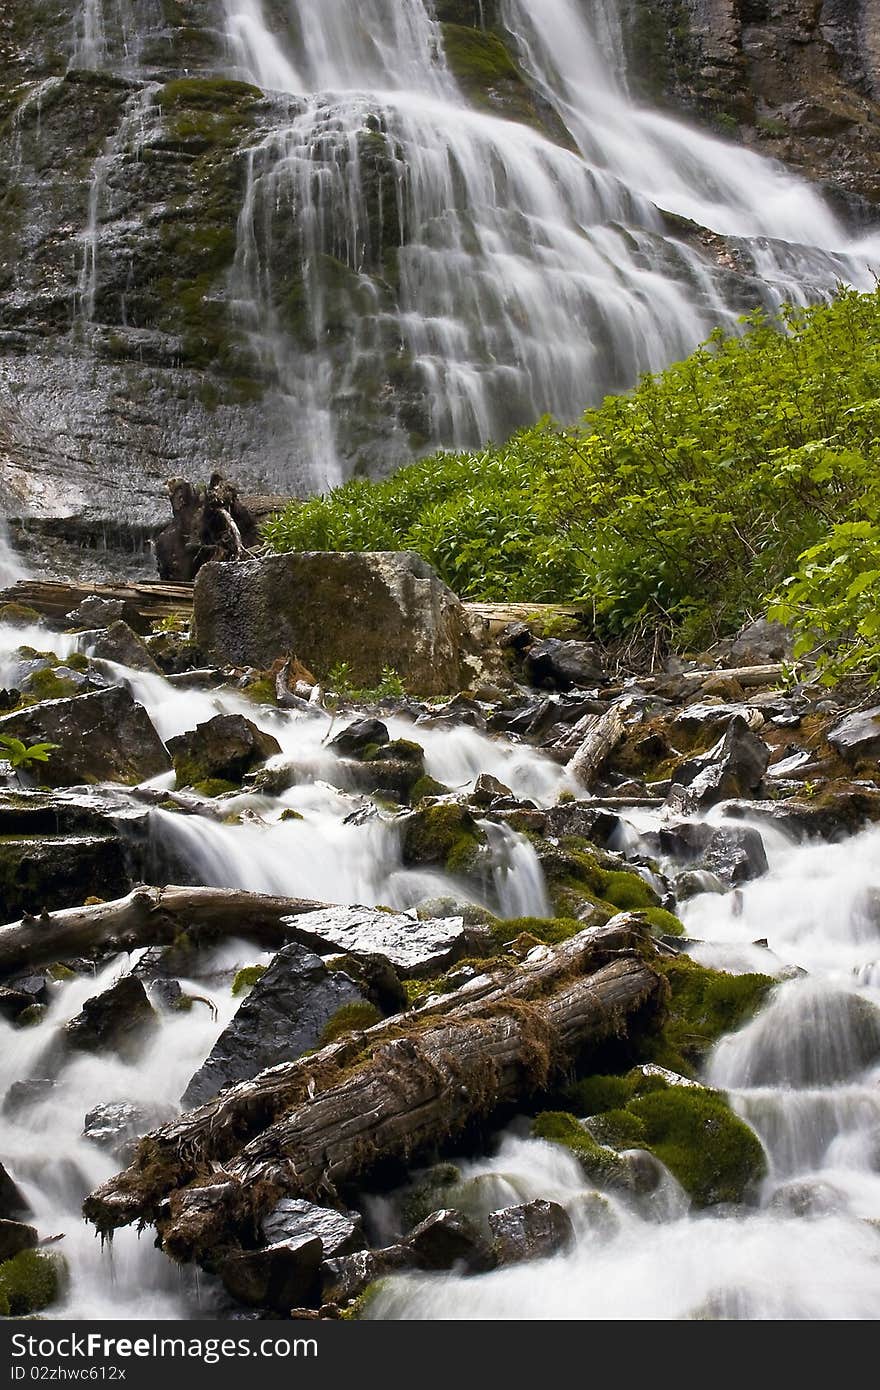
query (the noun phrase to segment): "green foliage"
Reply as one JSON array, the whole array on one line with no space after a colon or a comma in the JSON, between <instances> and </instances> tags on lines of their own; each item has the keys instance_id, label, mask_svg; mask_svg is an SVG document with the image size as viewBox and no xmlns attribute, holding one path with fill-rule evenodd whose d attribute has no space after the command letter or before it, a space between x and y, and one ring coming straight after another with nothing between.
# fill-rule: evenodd
<instances>
[{"instance_id":1,"label":"green foliage","mask_svg":"<svg viewBox=\"0 0 880 1390\"><path fill-rule=\"evenodd\" d=\"M183 634L188 632L191 624L191 615L182 611L177 611L168 613L151 624L151 631L154 635L173 634Z\"/></svg>"},{"instance_id":2,"label":"green foliage","mask_svg":"<svg viewBox=\"0 0 880 1390\"><path fill-rule=\"evenodd\" d=\"M546 419L500 446L421 460L380 484L356 479L326 496L278 513L265 527L273 550L411 549L420 553L463 598L534 602L587 599L602 630L610 635L659 626L683 643L702 644L764 605L769 591L780 590L781 613L796 623L806 644L817 634L828 645L828 677L864 664L880 676L880 469L880 290L865 295L843 289L832 304L783 311L780 324L755 313L743 321L743 336L726 340L720 331L685 361L588 411L577 428L561 429Z\"/></svg>"},{"instance_id":3,"label":"green foliage","mask_svg":"<svg viewBox=\"0 0 880 1390\"><path fill-rule=\"evenodd\" d=\"M398 700L404 698L406 692L402 679L394 668L388 665L383 666L379 683L374 687L361 688L356 686L353 681L350 663L343 661L333 666L328 674L327 683L330 692L340 698L367 704L380 702L384 700Z\"/></svg>"},{"instance_id":4,"label":"green foliage","mask_svg":"<svg viewBox=\"0 0 880 1390\"><path fill-rule=\"evenodd\" d=\"M0 752L5 750L4 754L14 770L27 769L34 763L45 763L49 761L50 753L60 745L49 742L41 742L28 746L21 740L15 737L7 735L0 735Z\"/></svg>"},{"instance_id":5,"label":"green foliage","mask_svg":"<svg viewBox=\"0 0 880 1390\"><path fill-rule=\"evenodd\" d=\"M64 1269L64 1262L59 1254L26 1250L0 1265L0 1316L24 1317L36 1313L52 1304L58 1298Z\"/></svg>"},{"instance_id":6,"label":"green foliage","mask_svg":"<svg viewBox=\"0 0 880 1390\"><path fill-rule=\"evenodd\" d=\"M255 964L238 970L234 978L231 991L233 997L237 997L249 990L255 985L265 972L267 967L260 964Z\"/></svg>"}]
</instances>

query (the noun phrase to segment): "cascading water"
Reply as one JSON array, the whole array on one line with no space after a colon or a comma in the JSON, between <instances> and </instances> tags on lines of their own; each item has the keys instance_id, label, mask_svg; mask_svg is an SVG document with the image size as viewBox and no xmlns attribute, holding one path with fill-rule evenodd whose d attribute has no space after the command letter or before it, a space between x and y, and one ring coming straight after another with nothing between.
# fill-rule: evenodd
<instances>
[{"instance_id":1,"label":"cascading water","mask_svg":"<svg viewBox=\"0 0 880 1390\"><path fill-rule=\"evenodd\" d=\"M24 577L24 567L9 541L8 529L5 520L0 516L0 590L7 588L14 584L20 579Z\"/></svg>"}]
</instances>

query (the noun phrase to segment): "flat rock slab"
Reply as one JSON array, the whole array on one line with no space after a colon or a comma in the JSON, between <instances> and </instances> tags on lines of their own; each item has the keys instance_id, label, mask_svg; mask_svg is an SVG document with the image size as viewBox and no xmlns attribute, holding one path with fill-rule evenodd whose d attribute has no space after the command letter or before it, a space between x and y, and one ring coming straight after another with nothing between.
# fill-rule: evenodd
<instances>
[{"instance_id":1,"label":"flat rock slab","mask_svg":"<svg viewBox=\"0 0 880 1390\"><path fill-rule=\"evenodd\" d=\"M876 759L880 754L880 706L851 713L832 729L828 736L828 741L842 757L854 761Z\"/></svg>"},{"instance_id":2,"label":"flat rock slab","mask_svg":"<svg viewBox=\"0 0 880 1390\"><path fill-rule=\"evenodd\" d=\"M403 977L425 974L452 963L467 943L463 917L421 920L409 915L372 908L339 906L322 909L284 920L298 940L311 944L318 950L358 954L377 954L385 956Z\"/></svg>"}]
</instances>

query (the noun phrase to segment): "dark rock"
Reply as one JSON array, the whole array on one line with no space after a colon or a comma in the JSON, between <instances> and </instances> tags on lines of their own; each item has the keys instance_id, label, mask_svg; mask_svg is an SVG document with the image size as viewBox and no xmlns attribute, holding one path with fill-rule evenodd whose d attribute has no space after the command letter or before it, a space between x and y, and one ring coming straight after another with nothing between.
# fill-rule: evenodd
<instances>
[{"instance_id":1,"label":"dark rock","mask_svg":"<svg viewBox=\"0 0 880 1390\"><path fill-rule=\"evenodd\" d=\"M847 761L873 760L880 757L880 706L870 708L850 714L832 729L827 736L829 744Z\"/></svg>"},{"instance_id":2,"label":"dark rock","mask_svg":"<svg viewBox=\"0 0 880 1390\"><path fill-rule=\"evenodd\" d=\"M488 1221L493 1241L493 1249L499 1265L549 1257L566 1250L574 1243L575 1235L571 1221L565 1209L555 1202L539 1199L527 1204L506 1208L489 1214Z\"/></svg>"},{"instance_id":3,"label":"dark rock","mask_svg":"<svg viewBox=\"0 0 880 1390\"><path fill-rule=\"evenodd\" d=\"M92 630L108 628L124 615L126 608L125 602L120 599L108 599L93 594L83 599L66 617L72 627L78 630Z\"/></svg>"},{"instance_id":4,"label":"dark rock","mask_svg":"<svg viewBox=\"0 0 880 1390\"><path fill-rule=\"evenodd\" d=\"M351 1254L365 1248L361 1216L352 1212L342 1212L300 1199L282 1198L262 1222L262 1234L269 1245L292 1241L297 1243L304 1239L320 1238L324 1260Z\"/></svg>"},{"instance_id":5,"label":"dark rock","mask_svg":"<svg viewBox=\"0 0 880 1390\"><path fill-rule=\"evenodd\" d=\"M476 780L473 790L469 798L470 802L480 808L485 808L491 805L498 797L509 797L513 795L510 789L498 779L487 773L481 773Z\"/></svg>"},{"instance_id":6,"label":"dark rock","mask_svg":"<svg viewBox=\"0 0 880 1390\"><path fill-rule=\"evenodd\" d=\"M131 669L157 674L161 674L160 668L142 640L123 620L119 619L111 624L106 630L95 635L94 639L89 645L90 655L97 659L112 662Z\"/></svg>"},{"instance_id":7,"label":"dark rock","mask_svg":"<svg viewBox=\"0 0 880 1390\"><path fill-rule=\"evenodd\" d=\"M20 991L3 987L0 987L0 1018L12 1023L23 1011L31 1006L34 1002L32 997Z\"/></svg>"},{"instance_id":8,"label":"dark rock","mask_svg":"<svg viewBox=\"0 0 880 1390\"><path fill-rule=\"evenodd\" d=\"M725 826L716 828L703 822L685 822L661 827L659 831L659 844L662 852L695 870L709 873L728 886L732 887L760 876L769 870L762 837L753 827Z\"/></svg>"},{"instance_id":9,"label":"dark rock","mask_svg":"<svg viewBox=\"0 0 880 1390\"><path fill-rule=\"evenodd\" d=\"M224 1286L233 1297L250 1306L269 1308L286 1316L291 1309L300 1305L316 1305L320 1295L320 1268L322 1260L322 1243L320 1238L304 1236L298 1239L287 1240L262 1249L237 1253L221 1261L218 1271Z\"/></svg>"},{"instance_id":10,"label":"dark rock","mask_svg":"<svg viewBox=\"0 0 880 1390\"><path fill-rule=\"evenodd\" d=\"M531 631L525 623L520 621L515 621L508 624L501 632L498 637L498 645L503 649L510 648L516 651L521 652L532 643L534 639Z\"/></svg>"},{"instance_id":11,"label":"dark rock","mask_svg":"<svg viewBox=\"0 0 880 1390\"><path fill-rule=\"evenodd\" d=\"M359 757L370 747L378 748L391 742L386 725L377 719L364 719L356 721L349 725L332 739L328 746L341 756L348 757Z\"/></svg>"},{"instance_id":12,"label":"dark rock","mask_svg":"<svg viewBox=\"0 0 880 1390\"><path fill-rule=\"evenodd\" d=\"M3 1101L2 1114L9 1116L15 1116L25 1112L34 1105L41 1103L52 1091L57 1083L52 1078L40 1077L15 1082L8 1088Z\"/></svg>"},{"instance_id":13,"label":"dark rock","mask_svg":"<svg viewBox=\"0 0 880 1390\"><path fill-rule=\"evenodd\" d=\"M683 761L672 773L672 787L666 801L671 808L687 813L733 798L754 795L759 791L769 762L770 750L764 742L750 731L744 719L735 715L722 737L707 753Z\"/></svg>"},{"instance_id":14,"label":"dark rock","mask_svg":"<svg viewBox=\"0 0 880 1390\"><path fill-rule=\"evenodd\" d=\"M98 894L109 899L123 896L132 885L124 846L118 833L93 835L48 835L37 838L20 838L11 836L0 841L0 895L4 920L19 918L26 912L38 913L44 908L53 911L81 905L87 897Z\"/></svg>"},{"instance_id":15,"label":"dark rock","mask_svg":"<svg viewBox=\"0 0 880 1390\"><path fill-rule=\"evenodd\" d=\"M195 729L170 739L167 746L172 757L179 785L192 785L215 778L238 782L256 766L282 751L279 742L240 714L222 714L198 725Z\"/></svg>"},{"instance_id":16,"label":"dark rock","mask_svg":"<svg viewBox=\"0 0 880 1390\"><path fill-rule=\"evenodd\" d=\"M462 917L422 921L413 916L370 908L340 906L316 910L287 920L292 932L300 939L326 951L361 954L382 954L403 977L431 973L448 965L463 951L468 939Z\"/></svg>"},{"instance_id":17,"label":"dark rock","mask_svg":"<svg viewBox=\"0 0 880 1390\"><path fill-rule=\"evenodd\" d=\"M722 660L726 667L741 667L769 664L790 659L793 652L793 636L789 629L780 623L761 618L743 627L737 635L725 648Z\"/></svg>"},{"instance_id":18,"label":"dark rock","mask_svg":"<svg viewBox=\"0 0 880 1390\"><path fill-rule=\"evenodd\" d=\"M151 1033L155 1031L159 1022L142 983L131 975L126 975L102 993L86 1001L79 1015L65 1025L63 1036L68 1046L85 1051L114 1051L125 1060L133 1060L139 1056Z\"/></svg>"},{"instance_id":19,"label":"dark rock","mask_svg":"<svg viewBox=\"0 0 880 1390\"><path fill-rule=\"evenodd\" d=\"M139 1138L153 1125L162 1121L155 1111L147 1111L129 1101L103 1103L93 1108L84 1118L82 1136L99 1147L107 1150L122 1163L130 1163Z\"/></svg>"},{"instance_id":20,"label":"dark rock","mask_svg":"<svg viewBox=\"0 0 880 1390\"><path fill-rule=\"evenodd\" d=\"M245 999L206 1060L188 1084L181 1101L187 1109L199 1105L226 1086L250 1078L266 1068L297 1057L320 1044L322 1032L340 1008L365 1000L362 992L342 971L328 971L322 961L304 946L294 942L280 950Z\"/></svg>"},{"instance_id":21,"label":"dark rock","mask_svg":"<svg viewBox=\"0 0 880 1390\"><path fill-rule=\"evenodd\" d=\"M29 1213L30 1209L29 1204L12 1177L2 1163L0 1163L0 1218L7 1220L16 1218ZM5 1106L4 1113L8 1113Z\"/></svg>"},{"instance_id":22,"label":"dark rock","mask_svg":"<svg viewBox=\"0 0 880 1390\"><path fill-rule=\"evenodd\" d=\"M459 601L421 558L409 553L292 553L234 565L207 565L198 575L194 592L195 638L211 660L263 669L292 652L316 672L327 672L340 662L348 663L351 681L365 688L378 686L384 668L393 667L407 686L429 696L459 690L463 683L463 659L471 641L466 613Z\"/></svg>"},{"instance_id":23,"label":"dark rock","mask_svg":"<svg viewBox=\"0 0 880 1390\"><path fill-rule=\"evenodd\" d=\"M409 802L414 787L425 778L423 751L418 748L418 756L397 757L392 755L402 741L397 741L382 748L368 760L340 759L337 766L339 784L345 789L359 792L369 796L379 795L391 798L403 803Z\"/></svg>"},{"instance_id":24,"label":"dark rock","mask_svg":"<svg viewBox=\"0 0 880 1390\"><path fill-rule=\"evenodd\" d=\"M0 1263L10 1260L23 1251L35 1248L39 1242L38 1232L34 1227L16 1221L5 1219L0 1219Z\"/></svg>"},{"instance_id":25,"label":"dark rock","mask_svg":"<svg viewBox=\"0 0 880 1390\"><path fill-rule=\"evenodd\" d=\"M358 985L368 1001L376 1006L385 1015L405 1010L408 1006L407 992L396 970L384 954L363 953L347 954L334 960L334 968L342 971Z\"/></svg>"},{"instance_id":26,"label":"dark rock","mask_svg":"<svg viewBox=\"0 0 880 1390\"><path fill-rule=\"evenodd\" d=\"M553 689L565 690L596 685L605 679L601 651L594 644L577 641L567 641L550 638L533 644L526 654L524 665L526 676L533 685Z\"/></svg>"},{"instance_id":27,"label":"dark rock","mask_svg":"<svg viewBox=\"0 0 880 1390\"><path fill-rule=\"evenodd\" d=\"M379 1263L374 1253L368 1250L361 1250L354 1253L326 1260L321 1264L322 1299L342 1305L356 1298L378 1277Z\"/></svg>"},{"instance_id":28,"label":"dark rock","mask_svg":"<svg viewBox=\"0 0 880 1390\"><path fill-rule=\"evenodd\" d=\"M40 782L52 786L59 786L105 782L138 783L170 770L170 759L144 708L136 703L126 687L119 686L94 693L45 702L0 718L0 734L14 735L27 743L50 742L58 745L46 763L40 765Z\"/></svg>"},{"instance_id":29,"label":"dark rock","mask_svg":"<svg viewBox=\"0 0 880 1390\"><path fill-rule=\"evenodd\" d=\"M475 1224L460 1212L448 1208L435 1212L413 1230L406 1239L405 1245L412 1253L416 1265L423 1270L435 1271L450 1270L459 1266L469 1273L484 1272L494 1267L495 1257Z\"/></svg>"}]
</instances>

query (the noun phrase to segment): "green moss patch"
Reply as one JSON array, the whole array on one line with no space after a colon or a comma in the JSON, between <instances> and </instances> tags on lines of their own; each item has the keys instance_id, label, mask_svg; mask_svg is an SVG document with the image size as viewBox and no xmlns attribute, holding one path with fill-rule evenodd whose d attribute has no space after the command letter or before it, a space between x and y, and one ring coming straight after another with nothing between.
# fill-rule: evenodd
<instances>
[{"instance_id":1,"label":"green moss patch","mask_svg":"<svg viewBox=\"0 0 880 1390\"><path fill-rule=\"evenodd\" d=\"M365 1030L381 1020L383 1016L380 1010L373 1004L365 1001L349 1003L338 1009L325 1026L321 1033L319 1045L325 1047L346 1033L353 1031Z\"/></svg>"},{"instance_id":2,"label":"green moss patch","mask_svg":"<svg viewBox=\"0 0 880 1390\"><path fill-rule=\"evenodd\" d=\"M639 1120L643 1128L644 1144L674 1175L697 1206L706 1206L722 1202L742 1202L767 1173L766 1155L756 1135L730 1108L725 1098L720 1093L699 1088L672 1086L635 1097L625 1112Z\"/></svg>"},{"instance_id":3,"label":"green moss patch","mask_svg":"<svg viewBox=\"0 0 880 1390\"><path fill-rule=\"evenodd\" d=\"M233 782L220 778L209 778L191 783L193 791L205 798L215 798L237 792L241 789ZM178 780L181 774L178 770ZM184 781L183 785L188 784Z\"/></svg>"},{"instance_id":4,"label":"green moss patch","mask_svg":"<svg viewBox=\"0 0 880 1390\"><path fill-rule=\"evenodd\" d=\"M532 1125L532 1137L562 1145L575 1155L588 1178L595 1182L613 1181L619 1174L621 1166L619 1156L604 1147L583 1128L574 1115L559 1110L539 1113Z\"/></svg>"},{"instance_id":5,"label":"green moss patch","mask_svg":"<svg viewBox=\"0 0 880 1390\"><path fill-rule=\"evenodd\" d=\"M475 868L485 843L471 814L462 806L455 803L444 803L417 810L406 819L402 845L404 862L410 865L434 865L444 868L448 873L464 875Z\"/></svg>"},{"instance_id":6,"label":"green moss patch","mask_svg":"<svg viewBox=\"0 0 880 1390\"><path fill-rule=\"evenodd\" d=\"M260 963L240 969L236 974L233 981L231 992L233 997L237 997L252 988L264 974L267 967Z\"/></svg>"},{"instance_id":7,"label":"green moss patch","mask_svg":"<svg viewBox=\"0 0 880 1390\"><path fill-rule=\"evenodd\" d=\"M684 1075L691 1075L710 1048L720 1037L743 1026L763 1004L776 982L772 978L759 974L734 975L706 968L682 955L671 961L658 961L655 966L666 977L670 990L666 1013L660 1031L647 1041L647 1058Z\"/></svg>"},{"instance_id":8,"label":"green moss patch","mask_svg":"<svg viewBox=\"0 0 880 1390\"><path fill-rule=\"evenodd\" d=\"M26 1250L0 1265L0 1315L16 1317L30 1316L50 1306L59 1297L65 1266L62 1257L56 1253L48 1253L32 1250Z\"/></svg>"}]
</instances>

